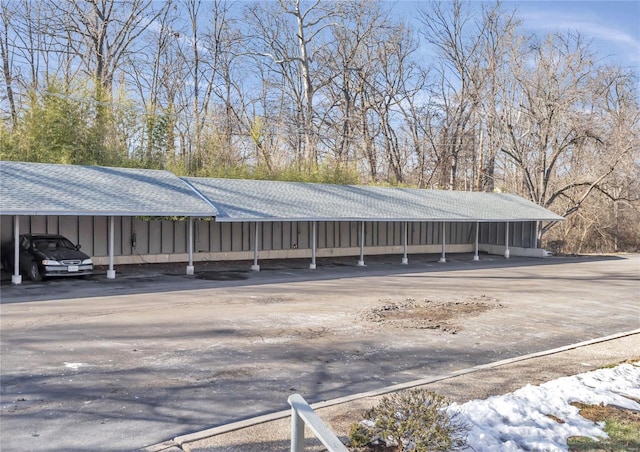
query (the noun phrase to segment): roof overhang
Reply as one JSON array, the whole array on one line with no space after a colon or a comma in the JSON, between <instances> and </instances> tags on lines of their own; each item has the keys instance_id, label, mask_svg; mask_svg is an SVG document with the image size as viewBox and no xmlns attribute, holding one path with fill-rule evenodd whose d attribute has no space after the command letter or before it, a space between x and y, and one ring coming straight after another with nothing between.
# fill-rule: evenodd
<instances>
[{"instance_id":1,"label":"roof overhang","mask_svg":"<svg viewBox=\"0 0 640 452\"><path fill-rule=\"evenodd\" d=\"M0 213L4 215L62 215L85 216L143 216L166 217L170 216L211 217L217 215L217 210L189 185L169 171L126 168L117 168L1 161L0 166Z\"/></svg>"},{"instance_id":2,"label":"roof overhang","mask_svg":"<svg viewBox=\"0 0 640 452\"><path fill-rule=\"evenodd\" d=\"M562 221L563 217L518 196L501 193L467 192L362 186L337 185L293 182L203 178L183 178L215 206L218 211L216 222L264 222L299 221L439 222L489 222Z\"/></svg>"}]
</instances>

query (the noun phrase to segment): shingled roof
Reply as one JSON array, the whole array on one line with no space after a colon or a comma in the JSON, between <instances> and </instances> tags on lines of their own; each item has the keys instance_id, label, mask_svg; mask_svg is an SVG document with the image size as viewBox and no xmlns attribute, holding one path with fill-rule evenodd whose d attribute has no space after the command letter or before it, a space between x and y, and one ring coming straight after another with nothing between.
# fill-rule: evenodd
<instances>
[{"instance_id":1,"label":"shingled roof","mask_svg":"<svg viewBox=\"0 0 640 452\"><path fill-rule=\"evenodd\" d=\"M272 181L202 178L183 178L192 186L215 205L218 211L216 221L224 222L239 221L360 221L481 221L485 222L500 221L561 221L562 217L518 196L510 194L357 186Z\"/></svg>"},{"instance_id":2,"label":"shingled roof","mask_svg":"<svg viewBox=\"0 0 640 452\"><path fill-rule=\"evenodd\" d=\"M507 194L323 184L295 182L204 178L180 178L167 171L1 161L0 166L0 213L4 215L167 216L216 217L216 221L226 222L245 221L478 221L484 222L525 221L562 221L562 217L518 196Z\"/></svg>"},{"instance_id":3,"label":"shingled roof","mask_svg":"<svg viewBox=\"0 0 640 452\"><path fill-rule=\"evenodd\" d=\"M0 213L4 215L29 215L130 216L179 216L210 217L218 215L216 209L182 180L170 172L153 170L18 162L2 161L0 165Z\"/></svg>"}]
</instances>

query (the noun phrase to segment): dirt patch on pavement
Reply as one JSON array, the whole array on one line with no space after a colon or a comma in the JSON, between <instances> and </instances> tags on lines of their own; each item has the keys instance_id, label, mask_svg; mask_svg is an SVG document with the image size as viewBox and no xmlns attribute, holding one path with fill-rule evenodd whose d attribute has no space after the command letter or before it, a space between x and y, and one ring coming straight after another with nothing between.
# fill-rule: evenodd
<instances>
[{"instance_id":1,"label":"dirt patch on pavement","mask_svg":"<svg viewBox=\"0 0 640 452\"><path fill-rule=\"evenodd\" d=\"M366 310L361 316L361 320L373 323L383 327L387 327L407 329L438 329L453 334L459 331L465 318L473 317L490 310L504 307L497 299L483 295L481 296L473 296L452 300L438 300L424 299L420 301L413 299L408 299L398 302L390 301L381 306Z\"/></svg>"}]
</instances>

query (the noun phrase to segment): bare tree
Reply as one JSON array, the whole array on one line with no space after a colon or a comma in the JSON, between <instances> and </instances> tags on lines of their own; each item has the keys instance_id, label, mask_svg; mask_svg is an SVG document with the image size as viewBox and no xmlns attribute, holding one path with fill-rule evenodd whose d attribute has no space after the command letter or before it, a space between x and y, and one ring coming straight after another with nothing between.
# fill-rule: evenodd
<instances>
[{"instance_id":1,"label":"bare tree","mask_svg":"<svg viewBox=\"0 0 640 452\"><path fill-rule=\"evenodd\" d=\"M588 46L578 34L569 33L564 35L551 34L543 41L531 40L526 54L513 55L510 67L512 76L517 85L518 103L510 106L503 116L501 150L521 176L522 186L512 185L515 190L522 189L528 198L545 207L553 208L566 217L578 212L596 191L602 190L604 184L616 170L630 151L628 146L610 146L606 129L615 127L615 123L602 106L611 91L605 87L615 84L619 75L611 74L604 76L597 68ZM540 232L545 233L551 225L547 225ZM525 66L524 61L532 62Z\"/></svg>"},{"instance_id":2,"label":"bare tree","mask_svg":"<svg viewBox=\"0 0 640 452\"><path fill-rule=\"evenodd\" d=\"M11 57L11 50L9 46L9 24L12 19L13 12L6 3L2 2L0 11L2 22L2 29L0 29L0 59L2 63L2 72L4 77L6 97L9 104L9 112L11 120L11 128L15 131L17 124L17 112L13 89L13 71Z\"/></svg>"},{"instance_id":3,"label":"bare tree","mask_svg":"<svg viewBox=\"0 0 640 452\"><path fill-rule=\"evenodd\" d=\"M268 4L264 7L254 5L246 10L252 26L255 30L253 53L262 58L262 62L266 58L273 74L277 74L287 97L292 101L294 110L291 115L293 126L291 141L295 152L297 166L301 168L307 165L314 167L318 164L318 130L316 122L317 116L314 103L316 94L328 82L321 77L324 72L318 69L318 55L326 45L327 28L331 26L335 14L334 7L317 0L303 10L302 2L295 0L291 2L280 0L277 6Z\"/></svg>"},{"instance_id":4,"label":"bare tree","mask_svg":"<svg viewBox=\"0 0 640 452\"><path fill-rule=\"evenodd\" d=\"M442 100L442 115L441 132L438 144L440 159L446 184L451 191L457 188L458 166L463 152L471 149L466 139L473 135L474 123L478 106L478 97L473 82L479 80L478 54L481 44L481 37L484 31L485 24L482 20L475 23L479 29L474 35L467 32L467 28L474 25L470 8L460 0L454 0L451 4L431 2L430 9L422 10L420 17L423 27L423 34L428 42L433 45L441 59L439 93Z\"/></svg>"}]
</instances>

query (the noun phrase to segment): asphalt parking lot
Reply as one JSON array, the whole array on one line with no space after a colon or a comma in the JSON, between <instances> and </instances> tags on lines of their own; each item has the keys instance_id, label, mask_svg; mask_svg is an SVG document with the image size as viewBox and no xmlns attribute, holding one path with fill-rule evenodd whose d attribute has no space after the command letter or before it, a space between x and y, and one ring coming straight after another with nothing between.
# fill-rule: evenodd
<instances>
[{"instance_id":1,"label":"asphalt parking lot","mask_svg":"<svg viewBox=\"0 0 640 452\"><path fill-rule=\"evenodd\" d=\"M187 277L180 266L134 267L119 269L117 280L108 280L101 272L89 280L55 280L13 287L2 281L0 326L1 368L1 450L131 450L184 434L285 408L287 396L296 391L312 402L333 398L639 328L640 255L607 257L558 257L543 259L485 257L473 263L469 256L457 256L440 265L434 256L413 257L407 267L387 258L371 259L364 269L346 261L329 261L314 271L307 269L308 263L261 263L263 271L252 274L240 262L228 267L196 265L196 277ZM433 312L450 312L433 319Z\"/></svg>"}]
</instances>

